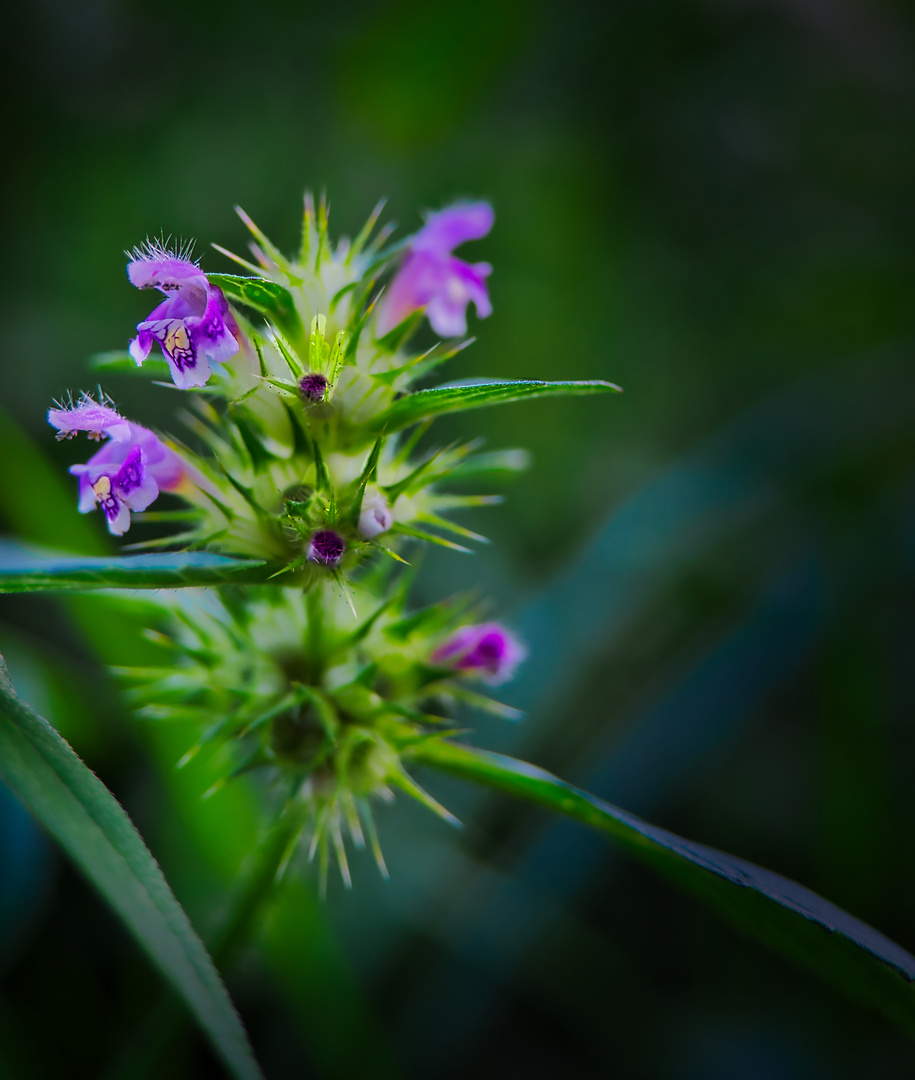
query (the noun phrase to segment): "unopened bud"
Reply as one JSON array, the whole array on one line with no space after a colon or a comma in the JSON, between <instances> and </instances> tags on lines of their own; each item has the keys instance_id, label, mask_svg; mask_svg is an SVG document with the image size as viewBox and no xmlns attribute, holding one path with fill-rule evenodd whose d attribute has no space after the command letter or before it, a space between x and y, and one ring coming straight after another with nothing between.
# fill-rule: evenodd
<instances>
[{"instance_id":1,"label":"unopened bud","mask_svg":"<svg viewBox=\"0 0 915 1080\"><path fill-rule=\"evenodd\" d=\"M346 546L343 538L333 530L320 530L312 535L309 545L307 558L312 562L331 567L336 566L344 554Z\"/></svg>"},{"instance_id":2,"label":"unopened bud","mask_svg":"<svg viewBox=\"0 0 915 1080\"><path fill-rule=\"evenodd\" d=\"M377 490L371 494L367 493L363 501L358 528L361 535L366 539L372 539L391 528L394 520L393 514L386 500L381 492Z\"/></svg>"},{"instance_id":3,"label":"unopened bud","mask_svg":"<svg viewBox=\"0 0 915 1080\"><path fill-rule=\"evenodd\" d=\"M314 372L310 372L303 377L299 383L299 389L303 396L308 402L317 403L323 400L325 396L328 384L328 380L324 375Z\"/></svg>"}]
</instances>

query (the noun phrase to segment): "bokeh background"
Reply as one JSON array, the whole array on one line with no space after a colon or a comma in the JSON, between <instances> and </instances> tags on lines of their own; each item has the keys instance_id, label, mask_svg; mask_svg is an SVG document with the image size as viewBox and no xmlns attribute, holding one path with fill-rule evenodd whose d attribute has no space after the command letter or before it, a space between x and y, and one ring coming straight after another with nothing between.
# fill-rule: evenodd
<instances>
[{"instance_id":1,"label":"bokeh background","mask_svg":"<svg viewBox=\"0 0 915 1080\"><path fill-rule=\"evenodd\" d=\"M328 189L336 231L353 233L381 194L404 231L456 196L489 198L497 228L466 257L491 260L494 313L447 376L608 378L625 386L624 397L523 404L440 424L437 439L478 429L492 447L529 446L535 465L509 491L506 506L466 520L495 541L476 556L428 554L416 599L476 587L528 642L533 658L505 697L528 712L520 725L476 717L480 743L529 758L661 825L793 876L914 949L915 395L915 13L892 0L531 0L312 2L34 0L9 18L1 46L5 133L0 446L0 525L4 534L84 551L112 550L99 522L75 514L70 444L55 445L43 416L52 396L93 385L88 355L122 347L149 304L125 282L123 250L155 234L197 238L206 269L230 269L210 241L241 251L245 234L231 207L239 202L282 247L295 245L303 188ZM380 821L392 882L380 882L368 858L357 859L352 893L333 881L322 905L307 873L290 882L228 978L268 1077L609 1077L682 1080L900 1077L915 1061L912 1045L889 1024L750 941L577 827L433 776L423 780L467 822L459 835L414 806L396 804ZM148 1017L162 987L124 930L6 793L0 790L0 1077L220 1077L202 1040L187 1029L162 1052ZM105 665L143 657L137 619L96 598L58 602L27 597L0 601L0 642L19 690L52 720L125 804L198 927L207 932L258 832L258 790L240 783L202 804L207 763L174 772L191 733L130 720ZM174 426L175 392L112 378L105 387L140 422Z\"/></svg>"}]
</instances>

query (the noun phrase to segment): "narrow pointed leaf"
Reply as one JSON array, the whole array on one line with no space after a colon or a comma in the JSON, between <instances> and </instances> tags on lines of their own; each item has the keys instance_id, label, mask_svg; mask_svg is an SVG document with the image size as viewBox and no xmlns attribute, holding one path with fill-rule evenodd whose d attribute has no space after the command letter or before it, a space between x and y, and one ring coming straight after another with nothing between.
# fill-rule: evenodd
<instances>
[{"instance_id":1,"label":"narrow pointed leaf","mask_svg":"<svg viewBox=\"0 0 915 1080\"><path fill-rule=\"evenodd\" d=\"M535 397L554 396L577 396L622 391L616 385L600 380L578 381L497 381L454 386L444 386L415 392L399 399L372 422L376 431L385 426L390 433L427 418L463 410L483 407Z\"/></svg>"},{"instance_id":2,"label":"narrow pointed leaf","mask_svg":"<svg viewBox=\"0 0 915 1080\"><path fill-rule=\"evenodd\" d=\"M59 592L100 588L135 588L152 589L225 584L257 583L266 580L275 569L262 560L234 559L206 552L147 554L122 557L77 557L36 554L20 548L9 549L5 546L0 549L0 593Z\"/></svg>"},{"instance_id":3,"label":"narrow pointed leaf","mask_svg":"<svg viewBox=\"0 0 915 1080\"><path fill-rule=\"evenodd\" d=\"M360 516L366 488L376 470L379 457L384 440L383 432L376 441L369 455L367 462L359 479L356 493L349 516L353 526L357 524Z\"/></svg>"},{"instance_id":4,"label":"narrow pointed leaf","mask_svg":"<svg viewBox=\"0 0 915 1080\"><path fill-rule=\"evenodd\" d=\"M568 784L538 767L498 754L435 740L414 747L412 759L528 800L561 813L610 836L625 849L695 895L730 922L835 984L860 1003L878 1008L915 1036L915 958L884 935L797 883L738 858L672 834Z\"/></svg>"},{"instance_id":5,"label":"narrow pointed leaf","mask_svg":"<svg viewBox=\"0 0 915 1080\"><path fill-rule=\"evenodd\" d=\"M48 722L17 697L0 658L0 777L57 841L124 922L142 948L186 1004L236 1080L260 1080L261 1076L238 1016L210 958L152 856L122 807Z\"/></svg>"},{"instance_id":6,"label":"narrow pointed leaf","mask_svg":"<svg viewBox=\"0 0 915 1080\"><path fill-rule=\"evenodd\" d=\"M507 449L477 454L468 458L454 466L448 473L448 479L467 479L491 473L522 472L530 468L531 454L523 449Z\"/></svg>"}]
</instances>

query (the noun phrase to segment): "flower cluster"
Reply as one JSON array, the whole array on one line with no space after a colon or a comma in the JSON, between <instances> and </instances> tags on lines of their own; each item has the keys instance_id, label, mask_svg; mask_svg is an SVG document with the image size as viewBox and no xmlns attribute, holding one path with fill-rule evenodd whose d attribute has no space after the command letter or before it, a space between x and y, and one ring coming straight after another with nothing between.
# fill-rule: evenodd
<instances>
[{"instance_id":1,"label":"flower cluster","mask_svg":"<svg viewBox=\"0 0 915 1080\"><path fill-rule=\"evenodd\" d=\"M423 440L436 415L544 393L593 393L615 388L605 383L485 383L415 390L413 386L461 350L471 301L479 317L489 316L488 263L469 264L452 254L459 245L485 237L494 222L488 203L460 203L428 216L422 228L405 242L386 247L389 230L375 231L380 206L355 240L330 241L326 206L306 196L301 249L287 259L245 214L254 262L226 252L246 273L205 273L189 254L152 243L134 251L126 270L133 286L158 290L165 298L139 325L124 360L136 370L158 344L175 385L188 392L185 422L204 449L197 453L122 416L108 398L86 396L51 409L47 418L62 440L83 432L101 445L87 463L73 465L82 513L100 508L113 535L125 534L134 515L182 522L180 532L139 545L209 551L261 561L263 583L217 596L186 590L161 596L163 667L126 672L143 715L193 718L202 732L197 744L229 747L227 777L259 767L286 779L310 810L312 853L333 851L347 877L343 829L358 843L375 835L367 799L400 789L448 816L409 776L406 766L416 742L448 734L457 704L510 713L480 690L509 680L525 652L509 630L454 600L411 613L406 606L412 545L433 543L460 550L480 538L451 515L498 501L491 493L467 493L464 483L504 477L527 467L522 450L483 452L477 440L436 447ZM441 340L414 352L409 347L424 317ZM178 498L181 509L155 515L147 510L163 491Z\"/></svg>"}]
</instances>

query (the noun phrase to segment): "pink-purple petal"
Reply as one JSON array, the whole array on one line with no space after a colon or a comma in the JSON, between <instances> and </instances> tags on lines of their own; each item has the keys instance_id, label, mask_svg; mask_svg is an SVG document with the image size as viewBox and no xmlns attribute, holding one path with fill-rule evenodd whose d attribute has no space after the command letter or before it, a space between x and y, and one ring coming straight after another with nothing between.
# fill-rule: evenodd
<instances>
[{"instance_id":1,"label":"pink-purple petal","mask_svg":"<svg viewBox=\"0 0 915 1080\"><path fill-rule=\"evenodd\" d=\"M406 256L390 284L377 316L376 333L382 337L413 313L424 308L434 331L444 337L462 336L467 332L466 310L469 303L474 303L478 317L487 317L492 311L486 281L493 268L487 263L470 264L452 255L452 249L467 240L480 238L490 231L494 218L492 209L487 203L459 204L429 216L425 226L411 239Z\"/></svg>"},{"instance_id":2,"label":"pink-purple petal","mask_svg":"<svg viewBox=\"0 0 915 1080\"><path fill-rule=\"evenodd\" d=\"M479 317L487 317L492 310L484 278L492 271L488 263L472 265L454 257L449 257L444 285L428 301L426 311L430 323L436 333L444 337L463 336L467 331L466 310L469 303L473 302Z\"/></svg>"},{"instance_id":3,"label":"pink-purple petal","mask_svg":"<svg viewBox=\"0 0 915 1080\"><path fill-rule=\"evenodd\" d=\"M482 238L488 234L494 224L494 211L488 203L481 202L459 203L428 215L424 226L411 241L411 248L415 251L430 251L440 254L449 254L462 243Z\"/></svg>"},{"instance_id":4,"label":"pink-purple petal","mask_svg":"<svg viewBox=\"0 0 915 1080\"><path fill-rule=\"evenodd\" d=\"M152 334L145 330L140 330L137 337L130 342L128 349L130 355L139 367L146 360L151 350L155 340Z\"/></svg>"},{"instance_id":5,"label":"pink-purple petal","mask_svg":"<svg viewBox=\"0 0 915 1080\"><path fill-rule=\"evenodd\" d=\"M208 285L206 276L199 266L188 260L179 258L164 250L155 247L144 253L140 253L128 263L127 274L131 284L138 288L158 288L163 291L191 285L196 285L205 291Z\"/></svg>"},{"instance_id":6,"label":"pink-purple petal","mask_svg":"<svg viewBox=\"0 0 915 1080\"><path fill-rule=\"evenodd\" d=\"M156 498L161 491L177 487L184 478L185 471L181 458L152 432L138 424L130 424L130 439L119 443L110 439L87 463L71 466L69 472L79 478L79 512L87 513L99 506L104 510L110 531L121 536L129 527L131 511L145 510ZM107 490L99 489L101 478L108 478Z\"/></svg>"},{"instance_id":7,"label":"pink-purple petal","mask_svg":"<svg viewBox=\"0 0 915 1080\"><path fill-rule=\"evenodd\" d=\"M116 441L123 442L130 438L130 424L113 409L88 397L84 397L80 402L65 409L49 409L47 418L50 424L58 430L58 438L66 438L81 431L98 436L105 434Z\"/></svg>"},{"instance_id":8,"label":"pink-purple petal","mask_svg":"<svg viewBox=\"0 0 915 1080\"><path fill-rule=\"evenodd\" d=\"M506 628L497 623L485 623L461 627L431 655L433 662L478 676L492 685L503 683L512 677L517 666L525 657L527 651Z\"/></svg>"}]
</instances>

